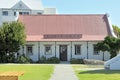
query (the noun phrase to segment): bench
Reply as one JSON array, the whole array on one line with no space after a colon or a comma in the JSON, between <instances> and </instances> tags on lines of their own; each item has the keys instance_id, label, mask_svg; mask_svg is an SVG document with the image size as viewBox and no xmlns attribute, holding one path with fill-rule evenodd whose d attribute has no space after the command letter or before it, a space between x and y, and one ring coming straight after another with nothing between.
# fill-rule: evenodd
<instances>
[{"instance_id":1,"label":"bench","mask_svg":"<svg viewBox=\"0 0 120 80\"><path fill-rule=\"evenodd\" d=\"M0 73L0 80L18 80L18 77L23 75L25 73L23 72L16 72L10 71L12 72L6 72Z\"/></svg>"}]
</instances>

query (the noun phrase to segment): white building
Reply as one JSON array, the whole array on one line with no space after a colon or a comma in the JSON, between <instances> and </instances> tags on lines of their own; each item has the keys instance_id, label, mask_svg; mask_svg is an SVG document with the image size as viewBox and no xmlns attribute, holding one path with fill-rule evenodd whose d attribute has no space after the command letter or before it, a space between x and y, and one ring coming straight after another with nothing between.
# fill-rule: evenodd
<instances>
[{"instance_id":1,"label":"white building","mask_svg":"<svg viewBox=\"0 0 120 80\"><path fill-rule=\"evenodd\" d=\"M30 14L34 15L49 14L56 14L56 9L54 8L44 8L42 5L41 1L39 0L0 0L0 25L5 22L10 22L8 21L12 22L10 21L16 21L17 19L16 20L17 12L21 15L32 15Z\"/></svg>"},{"instance_id":2,"label":"white building","mask_svg":"<svg viewBox=\"0 0 120 80\"><path fill-rule=\"evenodd\" d=\"M41 3L40 0L0 0L0 25L5 22L17 21L19 17L19 21L25 24L26 32L27 36L26 40L27 42L25 46L21 47L21 50L18 52L21 54L26 54L24 55L29 56L35 61L36 61L43 56L48 57L46 58L52 57L54 56L59 58L62 61L68 61L72 58L79 58L94 59L103 60L103 55L104 57L104 60L109 60L110 56L111 55L107 52L106 51L104 56L102 53L103 52L98 53L94 48L94 45L98 43L100 41L104 40L105 37L109 35L115 36L114 34L107 15L106 14L86 15L53 15L56 14L56 9L54 8L44 8ZM19 12L20 16L18 14Z\"/></svg>"},{"instance_id":3,"label":"white building","mask_svg":"<svg viewBox=\"0 0 120 80\"><path fill-rule=\"evenodd\" d=\"M104 56L102 52L97 52L94 47L94 45L98 43L100 41L104 40L105 37L109 35L115 36L114 35L112 29L112 28L110 25L109 20L106 14L96 14L92 15L36 15L38 16L30 15L23 15L19 16L19 21L25 24L26 32L27 36L26 40L27 42L25 46L21 47L20 53L30 57L35 61L36 61L43 56L48 57L46 58L54 57L54 56L59 58L62 61L70 61L71 58L81 58L92 59L103 60L103 55L104 57L104 61L109 60L110 56L111 55L107 52L105 52Z\"/></svg>"}]
</instances>

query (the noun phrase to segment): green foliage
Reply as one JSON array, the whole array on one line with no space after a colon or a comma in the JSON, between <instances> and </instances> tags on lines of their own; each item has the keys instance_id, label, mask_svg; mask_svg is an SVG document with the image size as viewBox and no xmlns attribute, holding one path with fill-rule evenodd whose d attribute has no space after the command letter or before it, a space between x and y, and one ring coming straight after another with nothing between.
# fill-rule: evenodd
<instances>
[{"instance_id":1,"label":"green foliage","mask_svg":"<svg viewBox=\"0 0 120 80\"><path fill-rule=\"evenodd\" d=\"M15 57L14 54L11 53L11 54L4 55L6 54L2 53L0 55L0 63L8 63L6 62L13 63L15 61Z\"/></svg>"},{"instance_id":2,"label":"green foliage","mask_svg":"<svg viewBox=\"0 0 120 80\"><path fill-rule=\"evenodd\" d=\"M47 59L47 63L60 63L60 60L56 57L52 57Z\"/></svg>"},{"instance_id":3,"label":"green foliage","mask_svg":"<svg viewBox=\"0 0 120 80\"><path fill-rule=\"evenodd\" d=\"M114 32L118 38L119 36L120 38L120 28L118 26L114 25L112 25Z\"/></svg>"},{"instance_id":4,"label":"green foliage","mask_svg":"<svg viewBox=\"0 0 120 80\"><path fill-rule=\"evenodd\" d=\"M46 57L43 56L39 59L41 60L37 62L43 63L46 63L47 60Z\"/></svg>"},{"instance_id":5,"label":"green foliage","mask_svg":"<svg viewBox=\"0 0 120 80\"><path fill-rule=\"evenodd\" d=\"M107 44L103 41L98 43L97 42L96 49L99 51L103 51L104 52L110 50L110 48L108 44Z\"/></svg>"},{"instance_id":6,"label":"green foliage","mask_svg":"<svg viewBox=\"0 0 120 80\"><path fill-rule=\"evenodd\" d=\"M106 37L104 41L105 41L105 43L109 45L110 49L108 50L110 53L111 54L111 58L115 57L120 49L120 45L119 41L120 39L119 38L111 37L113 36L109 36L107 37Z\"/></svg>"},{"instance_id":7,"label":"green foliage","mask_svg":"<svg viewBox=\"0 0 120 80\"><path fill-rule=\"evenodd\" d=\"M97 43L97 45L95 47L97 51L102 51L103 53L103 62L104 60L104 53L105 51L109 51L110 49L109 45L104 42L106 41L104 41Z\"/></svg>"},{"instance_id":8,"label":"green foliage","mask_svg":"<svg viewBox=\"0 0 120 80\"><path fill-rule=\"evenodd\" d=\"M0 54L5 54L1 56L3 56L8 54L11 55L9 54L14 54L15 53L19 51L17 50L19 50L21 45L24 45L26 36L25 33L25 28L23 24L19 22L13 22L9 23L5 23L1 26L3 27L0 27Z\"/></svg>"},{"instance_id":9,"label":"green foliage","mask_svg":"<svg viewBox=\"0 0 120 80\"><path fill-rule=\"evenodd\" d=\"M47 57L43 56L39 59L41 60L36 62L39 63L60 63L60 60L56 57L51 57L47 59L45 58Z\"/></svg>"},{"instance_id":10,"label":"green foliage","mask_svg":"<svg viewBox=\"0 0 120 80\"><path fill-rule=\"evenodd\" d=\"M18 55L17 62L18 63L31 63L32 61L30 58L24 55L20 55L19 57Z\"/></svg>"},{"instance_id":11,"label":"green foliage","mask_svg":"<svg viewBox=\"0 0 120 80\"><path fill-rule=\"evenodd\" d=\"M111 36L107 36L104 41L99 42L96 46L97 50L99 51L103 51L104 54L105 51L109 51L111 55L111 58L115 57L119 51L120 49L120 38L116 38Z\"/></svg>"},{"instance_id":12,"label":"green foliage","mask_svg":"<svg viewBox=\"0 0 120 80\"><path fill-rule=\"evenodd\" d=\"M71 64L84 64L84 60L82 59L80 59L72 58L70 61Z\"/></svg>"}]
</instances>

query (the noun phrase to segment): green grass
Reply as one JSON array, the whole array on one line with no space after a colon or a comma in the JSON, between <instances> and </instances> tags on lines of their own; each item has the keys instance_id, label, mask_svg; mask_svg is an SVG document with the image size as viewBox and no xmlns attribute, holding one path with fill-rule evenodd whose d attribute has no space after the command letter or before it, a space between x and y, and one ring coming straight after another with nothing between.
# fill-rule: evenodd
<instances>
[{"instance_id":1,"label":"green grass","mask_svg":"<svg viewBox=\"0 0 120 80\"><path fill-rule=\"evenodd\" d=\"M53 73L54 66L50 65L0 65L0 74L1 72L12 71L24 71L25 72L23 76L19 77L19 80L48 80L50 78L52 73Z\"/></svg>"},{"instance_id":2,"label":"green grass","mask_svg":"<svg viewBox=\"0 0 120 80\"><path fill-rule=\"evenodd\" d=\"M72 67L77 68L104 68L104 66L102 65L85 65L79 64L81 65L75 65Z\"/></svg>"},{"instance_id":3,"label":"green grass","mask_svg":"<svg viewBox=\"0 0 120 80\"><path fill-rule=\"evenodd\" d=\"M75 70L77 77L78 75L79 80L120 80L120 71L118 70L84 70L83 67L84 66L80 66L76 65L78 66L73 66ZM93 68L101 68L102 66L97 67L94 65L95 66L92 65L92 69ZM89 64L88 66L86 65L85 65L88 69L89 67L90 66L90 69L91 67ZM81 68L82 67L83 70L78 70L76 69Z\"/></svg>"}]
</instances>

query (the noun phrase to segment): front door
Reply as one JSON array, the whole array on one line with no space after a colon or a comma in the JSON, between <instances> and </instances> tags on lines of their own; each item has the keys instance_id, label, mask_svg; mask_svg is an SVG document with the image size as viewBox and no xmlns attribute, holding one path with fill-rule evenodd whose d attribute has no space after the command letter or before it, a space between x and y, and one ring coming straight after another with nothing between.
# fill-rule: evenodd
<instances>
[{"instance_id":1,"label":"front door","mask_svg":"<svg viewBox=\"0 0 120 80\"><path fill-rule=\"evenodd\" d=\"M60 45L59 52L60 50L60 60L63 61L67 61L67 45Z\"/></svg>"}]
</instances>

